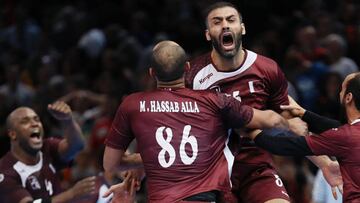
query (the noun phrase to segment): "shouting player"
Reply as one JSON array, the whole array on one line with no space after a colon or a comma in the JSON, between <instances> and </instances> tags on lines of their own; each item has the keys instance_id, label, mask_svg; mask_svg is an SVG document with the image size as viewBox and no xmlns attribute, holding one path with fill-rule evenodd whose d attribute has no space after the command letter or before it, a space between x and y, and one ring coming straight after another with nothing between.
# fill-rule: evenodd
<instances>
[{"instance_id":1,"label":"shouting player","mask_svg":"<svg viewBox=\"0 0 360 203\"><path fill-rule=\"evenodd\" d=\"M242 103L253 107L257 109L270 109L283 114L279 105L288 104L287 80L275 61L255 53L242 47L242 37L246 32L241 14L233 4L225 2L218 2L209 6L204 12L206 27L205 35L207 40L211 42L213 47L212 51L191 61L191 67L189 72L186 76L186 83L188 87L196 90L211 89L222 92L232 96ZM289 202L289 197L281 180L274 169L271 155L267 152L259 148L255 147L253 142L248 138L244 138L240 139L241 149L236 157L232 173L233 192L237 197L238 201L246 203L281 202ZM314 160L316 165L324 169L330 166L330 159L327 157L320 157ZM237 201L230 195L227 200L229 202ZM234 137L238 138L238 132L233 131ZM329 170L323 173L329 176Z\"/></svg>"},{"instance_id":2,"label":"shouting player","mask_svg":"<svg viewBox=\"0 0 360 203\"><path fill-rule=\"evenodd\" d=\"M84 146L84 142L80 128L72 116L72 112L69 106L65 102L58 101L48 106L48 109L53 116L61 122L64 132L64 139L50 138L44 139L43 127L39 117L31 108L25 107L19 107L9 114L6 125L11 142L11 149L0 161L0 198L1 202L18 202L22 203L35 202L68 202L84 196L94 192L95 182L95 177L89 177L80 181L67 191L63 192L60 186L60 178L58 172L61 168L65 167Z\"/></svg>"}]
</instances>

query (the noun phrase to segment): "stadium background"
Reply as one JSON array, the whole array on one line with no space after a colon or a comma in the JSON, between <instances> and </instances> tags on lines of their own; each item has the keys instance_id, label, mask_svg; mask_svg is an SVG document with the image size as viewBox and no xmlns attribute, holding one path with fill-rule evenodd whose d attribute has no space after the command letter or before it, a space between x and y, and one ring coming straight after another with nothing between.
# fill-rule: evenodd
<instances>
[{"instance_id":1,"label":"stadium background","mask_svg":"<svg viewBox=\"0 0 360 203\"><path fill-rule=\"evenodd\" d=\"M24 105L33 107L40 115L44 124L47 136L62 136L57 124L46 111L46 105L62 97L71 105L88 141L88 146L75 160L73 166L63 172L64 188L81 178L101 172L102 143L117 107L123 97L135 91L151 89L154 85L147 74L150 50L156 42L163 39L171 39L183 46L191 58L206 52L211 48L204 36L204 21L201 15L201 8L215 1L203 0L130 0L110 1L90 0L59 1L51 0L45 1L35 0L29 1L3 0L0 4L0 148L1 156L10 148L4 127L7 114L17 106ZM232 2L240 8L246 26L247 34L243 38L244 47L271 58L279 63L290 82L290 93L306 108L327 116L338 119L340 112L338 94L342 79L347 74L358 70L360 62L360 2L353 0L276 0L245 0ZM274 157L280 173L294 202L310 202L312 185L316 168L302 157L288 158Z\"/></svg>"}]
</instances>

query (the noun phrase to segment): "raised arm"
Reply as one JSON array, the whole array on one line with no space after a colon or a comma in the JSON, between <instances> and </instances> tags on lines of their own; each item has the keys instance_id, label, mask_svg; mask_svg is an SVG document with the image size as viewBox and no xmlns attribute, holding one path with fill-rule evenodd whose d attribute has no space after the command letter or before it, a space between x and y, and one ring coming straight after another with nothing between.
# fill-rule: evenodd
<instances>
[{"instance_id":1,"label":"raised arm","mask_svg":"<svg viewBox=\"0 0 360 203\"><path fill-rule=\"evenodd\" d=\"M73 159L77 153L83 149L85 145L83 136L80 127L76 122L72 115L71 108L65 102L61 101L57 101L48 105L48 109L52 116L57 119L60 123L64 132L64 139L60 140L58 151L61 158L65 161L69 161Z\"/></svg>"},{"instance_id":2,"label":"raised arm","mask_svg":"<svg viewBox=\"0 0 360 203\"><path fill-rule=\"evenodd\" d=\"M51 114L55 118L61 123L64 134L64 139L60 141L58 149L60 156L65 161L69 161L73 159L78 152L84 148L84 140L81 129L73 117L71 109L65 102L57 101L52 104L48 104L48 109Z\"/></svg>"}]
</instances>

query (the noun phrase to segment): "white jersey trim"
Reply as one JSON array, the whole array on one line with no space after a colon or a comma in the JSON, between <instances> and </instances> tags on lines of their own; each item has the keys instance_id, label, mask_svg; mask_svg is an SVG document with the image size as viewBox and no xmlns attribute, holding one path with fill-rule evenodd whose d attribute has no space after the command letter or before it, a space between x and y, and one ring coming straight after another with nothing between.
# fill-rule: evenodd
<instances>
[{"instance_id":1,"label":"white jersey trim","mask_svg":"<svg viewBox=\"0 0 360 203\"><path fill-rule=\"evenodd\" d=\"M40 159L38 163L34 165L27 165L22 162L18 161L15 163L13 167L18 174L20 175L22 183L22 185L25 189L26 185L26 181L29 176L34 173L41 170L41 169L43 165L43 155L41 151L39 153Z\"/></svg>"},{"instance_id":2,"label":"white jersey trim","mask_svg":"<svg viewBox=\"0 0 360 203\"><path fill-rule=\"evenodd\" d=\"M228 137L225 144L225 147L223 151L225 158L227 161L228 167L228 171L230 186L232 187L231 177L232 171L233 166L235 157L234 156L231 151L228 145L230 137L231 132L231 128L229 131L228 129Z\"/></svg>"},{"instance_id":3,"label":"white jersey trim","mask_svg":"<svg viewBox=\"0 0 360 203\"><path fill-rule=\"evenodd\" d=\"M196 90L200 90L207 89L212 85L218 81L223 79L232 77L242 73L243 72L251 67L257 58L257 54L251 51L247 50L246 49L247 55L243 65L238 69L236 71L230 72L218 72L211 62L210 64L209 64L200 70L195 76L193 80L193 89Z\"/></svg>"}]
</instances>

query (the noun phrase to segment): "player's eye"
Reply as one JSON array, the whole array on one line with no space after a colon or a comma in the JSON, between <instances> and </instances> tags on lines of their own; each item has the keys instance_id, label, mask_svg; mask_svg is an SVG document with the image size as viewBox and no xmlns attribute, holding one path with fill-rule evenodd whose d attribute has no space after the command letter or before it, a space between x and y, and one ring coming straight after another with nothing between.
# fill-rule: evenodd
<instances>
[{"instance_id":1,"label":"player's eye","mask_svg":"<svg viewBox=\"0 0 360 203\"><path fill-rule=\"evenodd\" d=\"M34 121L39 122L40 120L40 119L37 115L35 118L34 116Z\"/></svg>"},{"instance_id":2,"label":"player's eye","mask_svg":"<svg viewBox=\"0 0 360 203\"><path fill-rule=\"evenodd\" d=\"M29 123L30 120L27 118L22 119L20 120L20 124L26 125L25 124Z\"/></svg>"}]
</instances>

